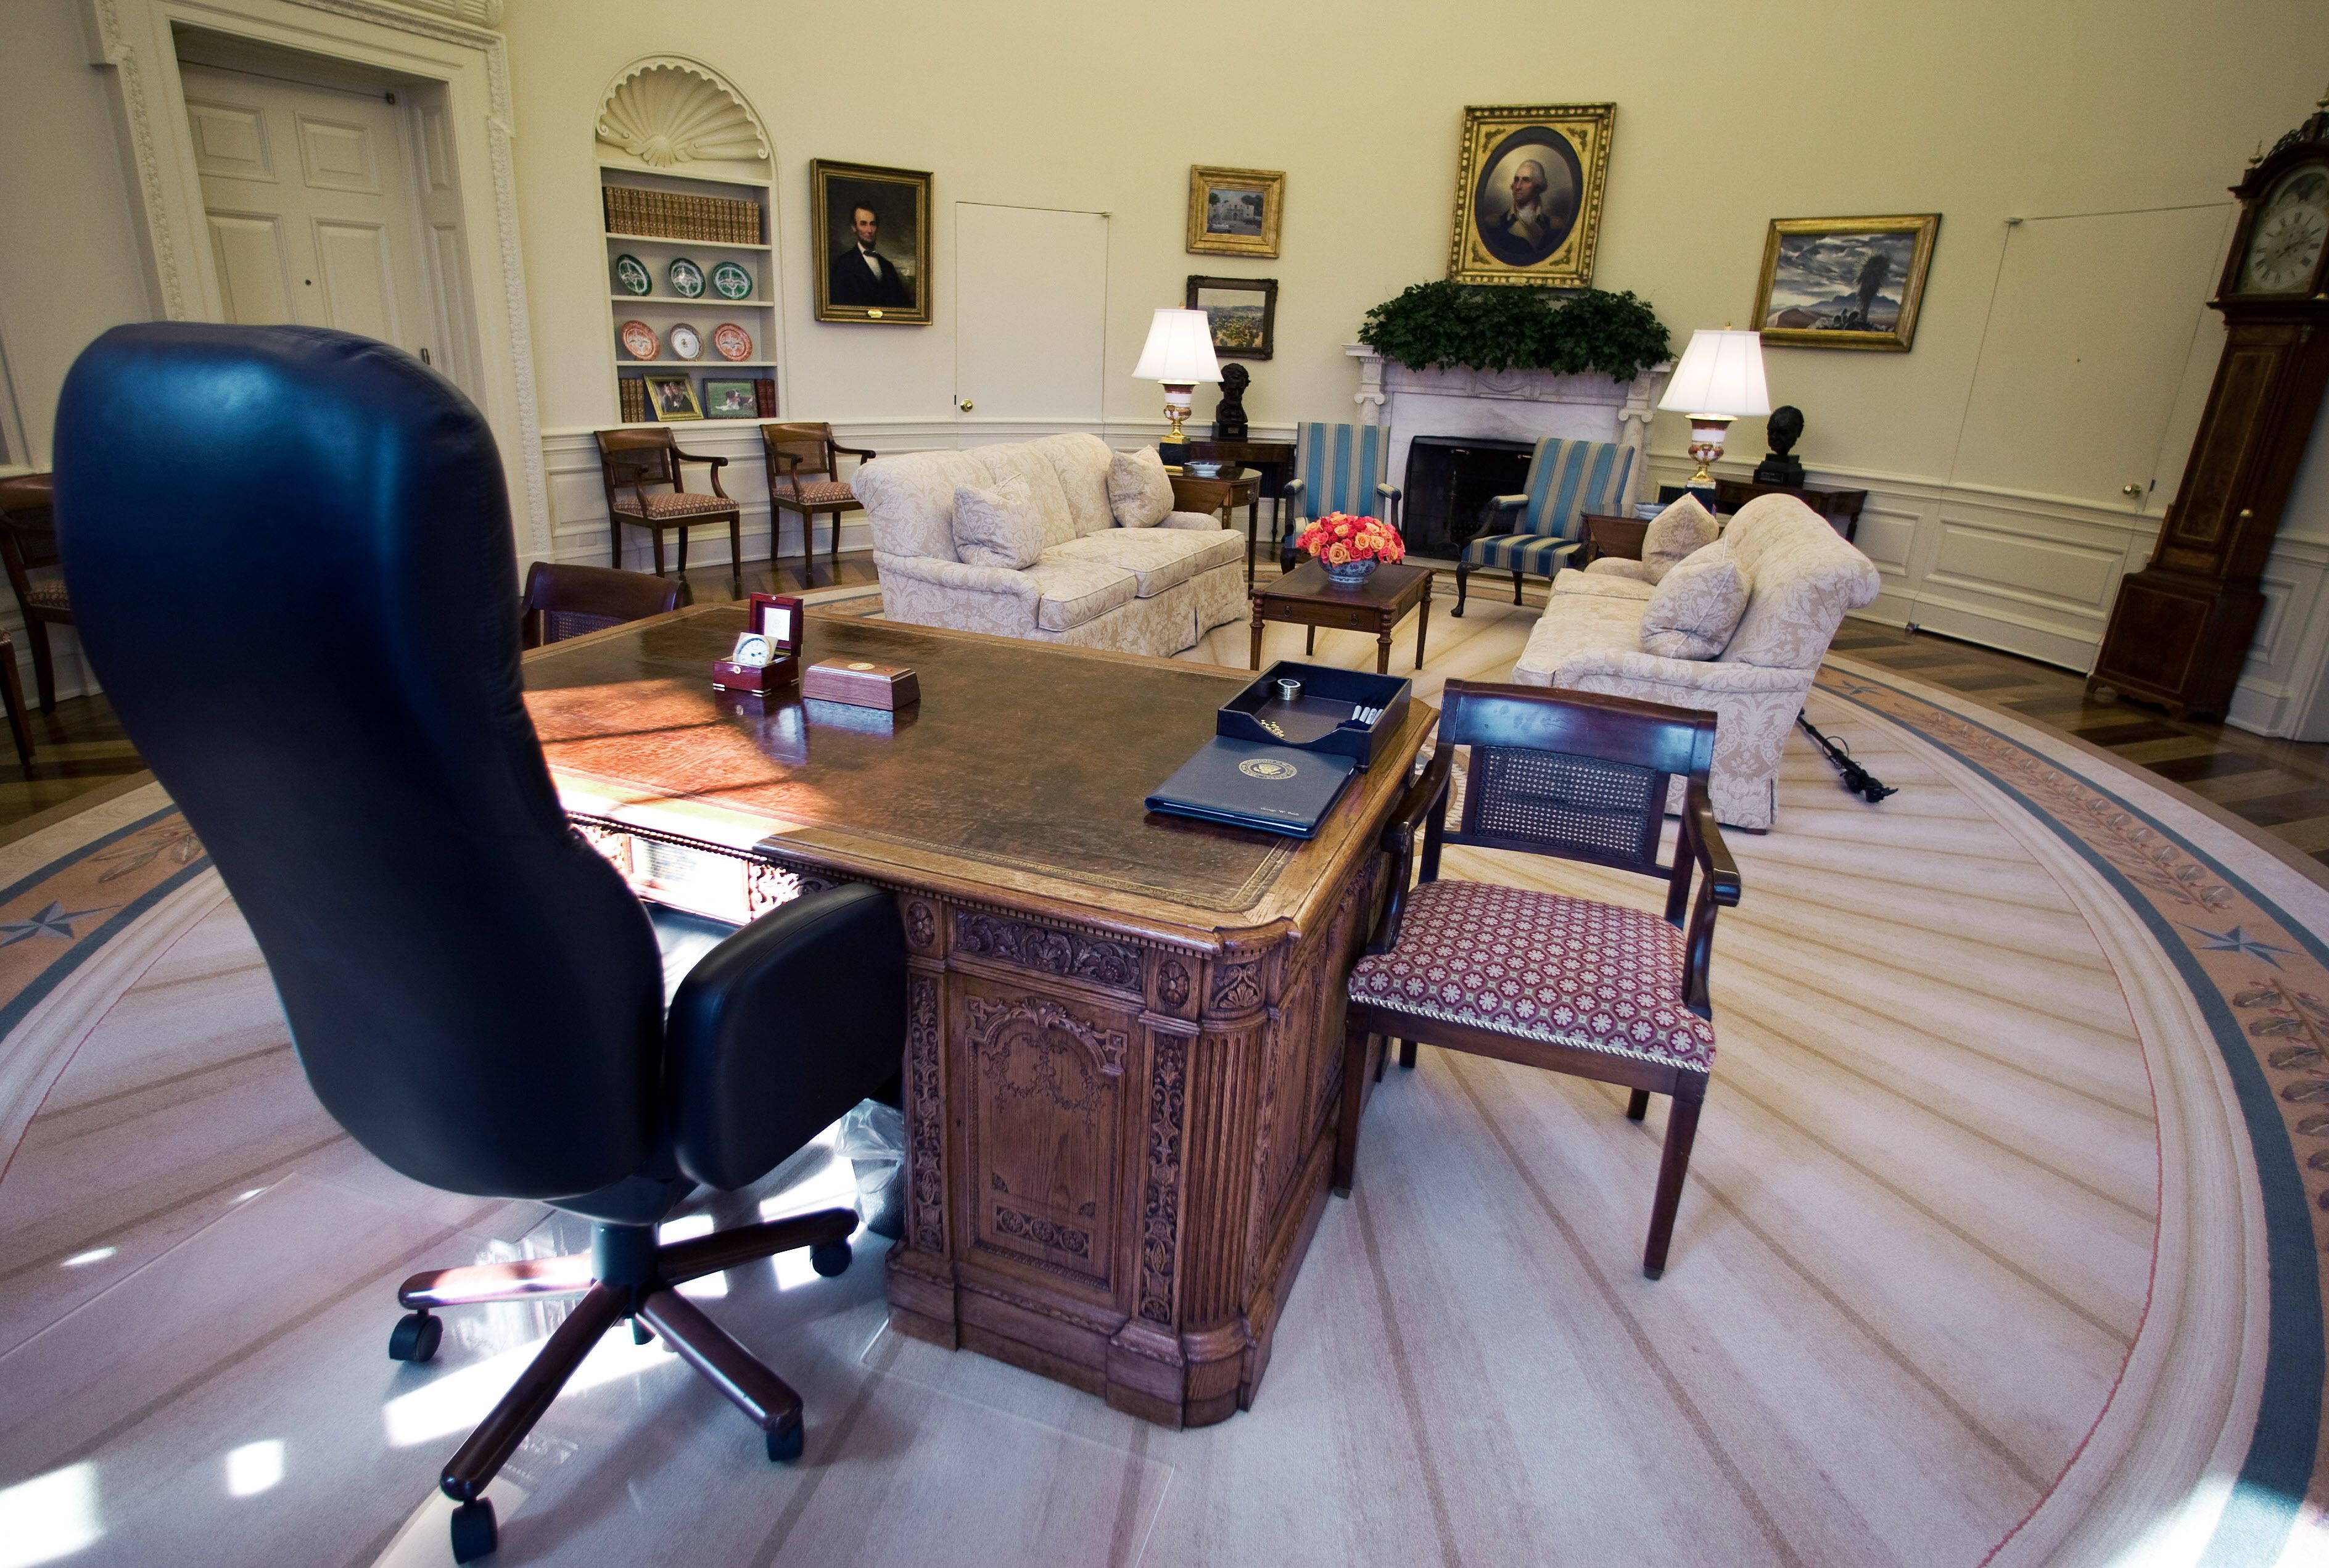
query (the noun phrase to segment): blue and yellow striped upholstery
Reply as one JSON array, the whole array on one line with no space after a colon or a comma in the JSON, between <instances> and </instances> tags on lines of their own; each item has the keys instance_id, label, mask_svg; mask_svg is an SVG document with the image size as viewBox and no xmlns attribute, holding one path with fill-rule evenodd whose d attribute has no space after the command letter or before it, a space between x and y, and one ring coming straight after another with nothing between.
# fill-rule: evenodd
<instances>
[{"instance_id":1,"label":"blue and yellow striped upholstery","mask_svg":"<svg viewBox=\"0 0 2329 1568\"><path fill-rule=\"evenodd\" d=\"M1388 430L1380 425L1304 422L1297 426L1296 473L1306 485L1299 508L1306 521L1337 512L1358 515L1380 515L1374 486L1385 478L1388 456Z\"/></svg>"},{"instance_id":2,"label":"blue and yellow striped upholstery","mask_svg":"<svg viewBox=\"0 0 2329 1568\"><path fill-rule=\"evenodd\" d=\"M1550 578L1578 547L1577 542L1528 534L1513 534L1476 538L1466 546L1462 559L1466 563Z\"/></svg>"}]
</instances>

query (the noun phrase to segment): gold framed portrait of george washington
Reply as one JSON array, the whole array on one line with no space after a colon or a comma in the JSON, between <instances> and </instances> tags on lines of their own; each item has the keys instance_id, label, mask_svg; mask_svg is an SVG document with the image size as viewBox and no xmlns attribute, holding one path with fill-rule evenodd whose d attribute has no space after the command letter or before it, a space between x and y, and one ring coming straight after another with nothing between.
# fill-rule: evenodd
<instances>
[{"instance_id":1,"label":"gold framed portrait of george washington","mask_svg":"<svg viewBox=\"0 0 2329 1568\"><path fill-rule=\"evenodd\" d=\"M1465 109L1448 276L1457 282L1584 288L1591 281L1615 110L1614 103L1535 106L1475 106Z\"/></svg>"}]
</instances>

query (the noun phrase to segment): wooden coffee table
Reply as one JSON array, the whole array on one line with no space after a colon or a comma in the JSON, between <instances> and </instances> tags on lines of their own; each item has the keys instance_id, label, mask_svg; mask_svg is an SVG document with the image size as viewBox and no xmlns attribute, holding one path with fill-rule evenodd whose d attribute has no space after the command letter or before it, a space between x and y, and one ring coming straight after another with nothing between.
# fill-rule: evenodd
<instances>
[{"instance_id":1,"label":"wooden coffee table","mask_svg":"<svg viewBox=\"0 0 2329 1568\"><path fill-rule=\"evenodd\" d=\"M1433 577L1430 569L1400 564L1381 566L1360 585L1345 589L1331 582L1320 563L1313 559L1253 594L1249 667L1259 669L1265 622L1273 620L1306 625L1306 654L1315 652L1315 631L1319 628L1375 632L1378 640L1377 674L1387 674L1392 630L1410 609L1419 609L1415 667L1423 667Z\"/></svg>"}]
</instances>

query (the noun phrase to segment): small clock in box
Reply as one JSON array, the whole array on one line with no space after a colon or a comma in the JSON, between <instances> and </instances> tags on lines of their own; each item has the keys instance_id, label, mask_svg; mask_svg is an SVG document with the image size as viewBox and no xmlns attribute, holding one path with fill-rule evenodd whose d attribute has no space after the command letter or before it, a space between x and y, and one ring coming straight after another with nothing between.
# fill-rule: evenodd
<instances>
[{"instance_id":1,"label":"small clock in box","mask_svg":"<svg viewBox=\"0 0 2329 1568\"><path fill-rule=\"evenodd\" d=\"M797 596L751 594L748 609L748 629L740 636L730 656L712 663L713 689L765 694L792 687L800 678L799 655L803 639L802 601Z\"/></svg>"}]
</instances>

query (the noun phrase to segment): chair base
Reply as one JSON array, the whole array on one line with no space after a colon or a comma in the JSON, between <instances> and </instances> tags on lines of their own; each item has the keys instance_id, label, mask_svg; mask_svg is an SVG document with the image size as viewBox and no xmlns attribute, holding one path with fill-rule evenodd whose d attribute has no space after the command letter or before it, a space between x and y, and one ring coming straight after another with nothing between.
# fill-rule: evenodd
<instances>
[{"instance_id":1,"label":"chair base","mask_svg":"<svg viewBox=\"0 0 2329 1568\"><path fill-rule=\"evenodd\" d=\"M409 1311L391 1337L391 1358L422 1363L433 1357L442 1333L433 1312L442 1308L554 1296L581 1297L504 1397L443 1469L439 1488L457 1505L451 1527L456 1560L463 1563L495 1550L498 1539L491 1506L481 1495L607 1330L627 1318L639 1343L654 1332L760 1428L771 1460L797 1459L803 1450L802 1402L797 1393L673 1289L690 1280L806 1245L818 1273L834 1276L846 1269L859 1217L853 1209L835 1208L657 1247L652 1227L599 1224L590 1254L455 1268L415 1274L400 1288L398 1299Z\"/></svg>"},{"instance_id":2,"label":"chair base","mask_svg":"<svg viewBox=\"0 0 2329 1568\"><path fill-rule=\"evenodd\" d=\"M1449 613L1454 617L1461 618L1464 613L1470 573L1476 570L1490 570L1459 561L1457 571L1457 601ZM1523 604L1523 589L1526 574L1515 570L1513 573L1513 604ZM1548 582L1553 580L1548 576Z\"/></svg>"}]
</instances>

